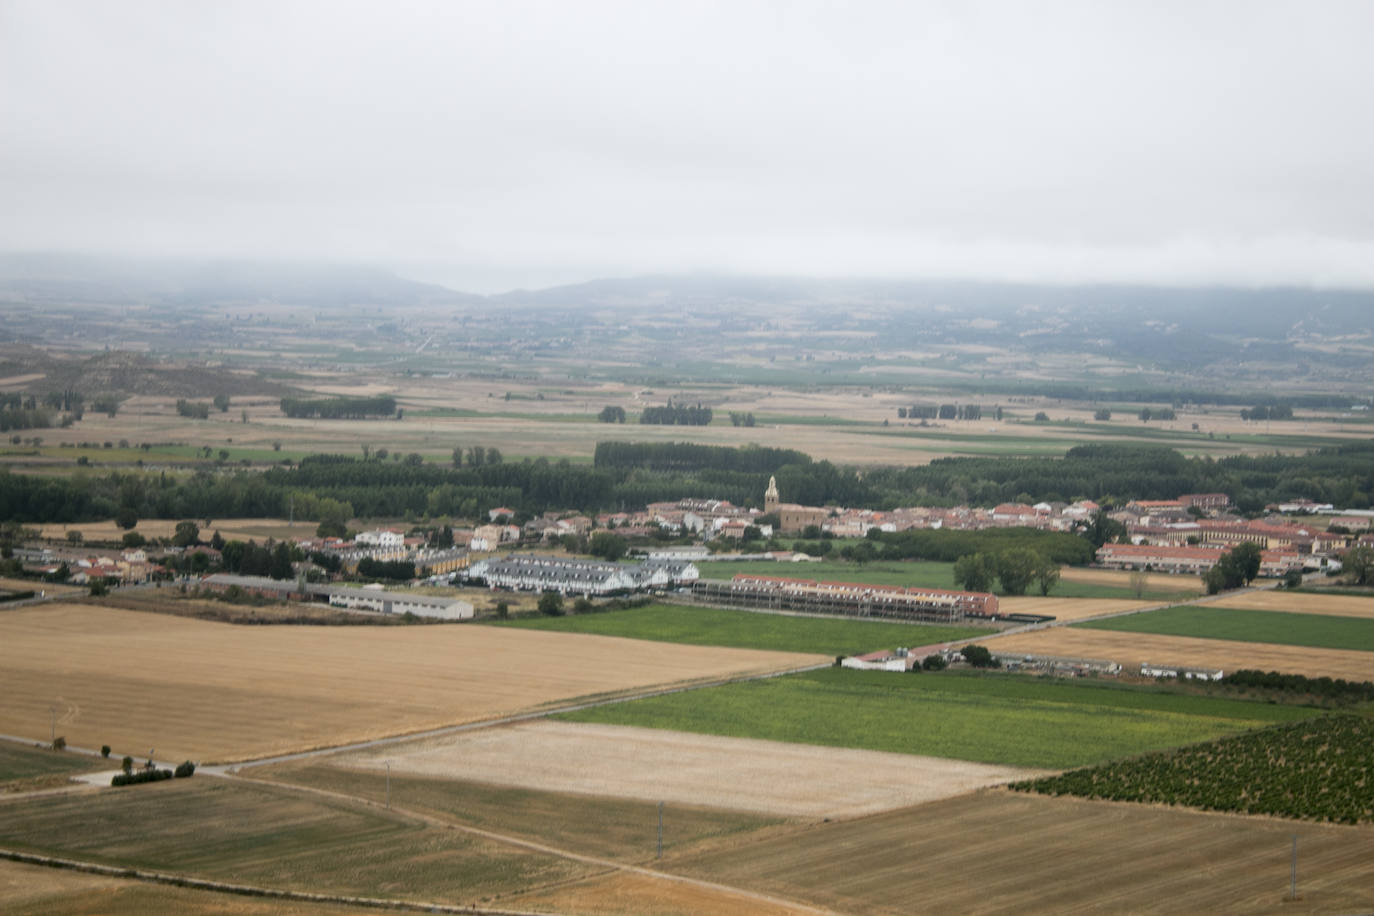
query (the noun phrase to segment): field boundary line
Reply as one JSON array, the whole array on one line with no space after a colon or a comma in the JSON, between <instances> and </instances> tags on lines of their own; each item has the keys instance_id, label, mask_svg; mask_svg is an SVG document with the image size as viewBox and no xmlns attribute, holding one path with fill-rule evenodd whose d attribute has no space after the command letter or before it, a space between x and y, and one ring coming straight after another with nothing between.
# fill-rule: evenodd
<instances>
[{"instance_id":1,"label":"field boundary line","mask_svg":"<svg viewBox=\"0 0 1374 916\"><path fill-rule=\"evenodd\" d=\"M315 903L338 904L363 908L423 912L474 914L481 916L549 916L545 913L470 905L446 904L329 894L229 883L169 873L22 852L0 848L0 858L19 863L198 890L254 897Z\"/></svg>"},{"instance_id":2,"label":"field boundary line","mask_svg":"<svg viewBox=\"0 0 1374 916\"><path fill-rule=\"evenodd\" d=\"M579 853L535 841L476 827L435 815L393 805L389 807L373 800L321 788L251 776L226 776L222 778L314 795L359 806L393 812L431 826L463 832L492 841L605 869L689 885L823 916L833 916L834 911L772 896L764 893L646 867Z\"/></svg>"}]
</instances>

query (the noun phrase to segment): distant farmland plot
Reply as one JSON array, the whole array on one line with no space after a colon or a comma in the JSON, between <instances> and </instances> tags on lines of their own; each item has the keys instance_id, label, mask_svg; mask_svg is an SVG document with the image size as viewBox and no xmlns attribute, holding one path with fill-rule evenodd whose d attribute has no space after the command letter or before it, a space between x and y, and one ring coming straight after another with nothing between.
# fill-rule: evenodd
<instances>
[{"instance_id":1,"label":"distant farmland plot","mask_svg":"<svg viewBox=\"0 0 1374 916\"><path fill-rule=\"evenodd\" d=\"M851 655L884 648L924 646L937 643L988 635L988 628L938 626L848 619L825 619L710 608L657 604L640 608L561 617L528 617L499 624L518 628L599 634L667 642L840 655Z\"/></svg>"},{"instance_id":2,"label":"distant farmland plot","mask_svg":"<svg viewBox=\"0 0 1374 916\"><path fill-rule=\"evenodd\" d=\"M819 656L612 639L594 636L463 625L373 627L241 626L88 605L46 605L0 613L0 639L5 663L0 668L0 733L48 736L51 705L59 705L59 724L71 744L86 747L112 746L117 754L157 749L159 757L206 761L238 760L497 717L577 697L798 667L819 660Z\"/></svg>"},{"instance_id":3,"label":"distant farmland plot","mask_svg":"<svg viewBox=\"0 0 1374 916\"><path fill-rule=\"evenodd\" d=\"M827 669L797 675L652 698L564 714L563 719L918 754L1024 767L1063 768L1204 740L1267 723L1311 716L1311 710L1127 688L1119 685L1030 678L1016 675L910 674Z\"/></svg>"},{"instance_id":4,"label":"distant farmland plot","mask_svg":"<svg viewBox=\"0 0 1374 916\"><path fill-rule=\"evenodd\" d=\"M1374 619L1374 595L1366 596L1343 594L1324 594L1300 591L1278 590L1253 591L1226 597L1209 604L1213 607L1288 612Z\"/></svg>"},{"instance_id":5,"label":"distant farmland plot","mask_svg":"<svg viewBox=\"0 0 1374 916\"><path fill-rule=\"evenodd\" d=\"M1234 608L1219 608L1212 605L1182 605L1149 612L1080 623L1075 626L1104 630L1183 636L1312 647L1374 651L1374 619L1369 619Z\"/></svg>"}]
</instances>

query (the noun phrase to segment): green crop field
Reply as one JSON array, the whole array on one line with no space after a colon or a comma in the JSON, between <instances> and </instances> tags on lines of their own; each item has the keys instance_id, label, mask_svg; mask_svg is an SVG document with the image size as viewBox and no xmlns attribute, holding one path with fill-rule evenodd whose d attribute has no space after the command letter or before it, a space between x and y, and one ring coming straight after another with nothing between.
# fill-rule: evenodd
<instances>
[{"instance_id":1,"label":"green crop field","mask_svg":"<svg viewBox=\"0 0 1374 916\"><path fill-rule=\"evenodd\" d=\"M918 646L988 635L988 628L962 627L871 621L841 618L829 619L658 604L644 607L565 617L527 617L496 624L523 628L597 634L676 643L840 655L850 655L885 648Z\"/></svg>"},{"instance_id":2,"label":"green crop field","mask_svg":"<svg viewBox=\"0 0 1374 916\"><path fill-rule=\"evenodd\" d=\"M824 560L817 562L783 563L772 561L704 561L697 564L703 578L727 580L738 574L743 574L892 586L954 589L953 563L932 561L881 561L862 564L839 560ZM1134 599L1137 595L1128 587L1079 582L1060 581L1051 589L1050 596L1063 598ZM1145 600L1179 600L1178 590L1151 591L1138 596ZM1038 591L1033 587L1026 594L1039 595Z\"/></svg>"},{"instance_id":3,"label":"green crop field","mask_svg":"<svg viewBox=\"0 0 1374 916\"><path fill-rule=\"evenodd\" d=\"M1229 737L1196 746L1016 784L1013 788L1049 794L1198 807L1209 809L1353 823L1374 819L1374 796L1367 782L1374 767L1374 722L1365 717L1345 713Z\"/></svg>"},{"instance_id":4,"label":"green crop field","mask_svg":"<svg viewBox=\"0 0 1374 916\"><path fill-rule=\"evenodd\" d=\"M1155 611L1075 624L1084 628L1243 641L1309 647L1374 651L1374 620L1312 614L1182 605Z\"/></svg>"},{"instance_id":5,"label":"green crop field","mask_svg":"<svg viewBox=\"0 0 1374 916\"><path fill-rule=\"evenodd\" d=\"M117 764L80 754L56 751L0 740L0 784L12 781L85 772L100 768L117 769Z\"/></svg>"},{"instance_id":6,"label":"green crop field","mask_svg":"<svg viewBox=\"0 0 1374 916\"><path fill-rule=\"evenodd\" d=\"M285 788L199 777L80 796L53 796L0 801L0 844L6 848L192 875L205 878L306 891L474 903L488 896L587 873L587 867L558 857L528 852L413 821L398 813L300 794Z\"/></svg>"},{"instance_id":7,"label":"green crop field","mask_svg":"<svg viewBox=\"0 0 1374 916\"><path fill-rule=\"evenodd\" d=\"M563 793L396 773L390 776L392 799L399 807L447 817L457 822L591 855L630 861L652 860L657 844L657 803ZM746 832L781 821L752 813L673 805L664 811L664 850L681 849L704 839ZM325 765L289 765L255 770L253 775L381 802L385 799L385 781L378 771L353 770Z\"/></svg>"},{"instance_id":8,"label":"green crop field","mask_svg":"<svg viewBox=\"0 0 1374 916\"><path fill-rule=\"evenodd\" d=\"M1268 723L1312 716L1312 710L1125 686L1113 682L1073 681L1010 675L861 672L835 668L617 704L561 715L563 719L918 754L1028 767L1059 768L1078 766L1201 741Z\"/></svg>"}]
</instances>

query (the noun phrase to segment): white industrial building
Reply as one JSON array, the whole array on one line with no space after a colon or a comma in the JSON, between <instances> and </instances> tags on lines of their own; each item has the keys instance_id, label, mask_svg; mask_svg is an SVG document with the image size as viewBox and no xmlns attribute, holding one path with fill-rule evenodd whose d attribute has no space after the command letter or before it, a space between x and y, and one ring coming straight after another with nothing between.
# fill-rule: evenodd
<instances>
[{"instance_id":1,"label":"white industrial building","mask_svg":"<svg viewBox=\"0 0 1374 916\"><path fill-rule=\"evenodd\" d=\"M682 561L648 561L640 563L619 563L554 556L523 554L478 560L462 573L466 579L480 579L490 587L524 591L550 591L566 594L599 596L689 585L699 577L699 570L693 563Z\"/></svg>"}]
</instances>

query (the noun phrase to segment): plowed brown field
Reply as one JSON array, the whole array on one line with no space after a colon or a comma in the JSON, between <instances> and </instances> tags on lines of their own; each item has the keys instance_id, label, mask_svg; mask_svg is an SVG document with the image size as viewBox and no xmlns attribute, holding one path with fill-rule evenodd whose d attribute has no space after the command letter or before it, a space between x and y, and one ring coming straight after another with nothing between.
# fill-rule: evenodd
<instances>
[{"instance_id":1,"label":"plowed brown field","mask_svg":"<svg viewBox=\"0 0 1374 916\"><path fill-rule=\"evenodd\" d=\"M1374 598L1349 595L1327 595L1275 590L1265 590L1226 597L1211 603L1213 607L1277 611L1323 615L1356 617L1374 619Z\"/></svg>"},{"instance_id":2,"label":"plowed brown field","mask_svg":"<svg viewBox=\"0 0 1374 916\"><path fill-rule=\"evenodd\" d=\"M854 913L1369 913L1374 906L1374 827L1342 827L1065 798L1051 798L994 790L852 821L808 825L665 861L665 868ZM1286 902L1292 835L1299 836L1298 902Z\"/></svg>"},{"instance_id":3,"label":"plowed brown field","mask_svg":"<svg viewBox=\"0 0 1374 916\"><path fill-rule=\"evenodd\" d=\"M0 732L46 739L55 706L58 734L77 747L113 746L117 754L143 755L151 747L160 759L239 760L498 717L575 697L630 692L646 687L786 669L823 660L811 655L656 643L597 636L474 626L346 627L238 626L93 606L56 604L0 614Z\"/></svg>"},{"instance_id":4,"label":"plowed brown field","mask_svg":"<svg viewBox=\"0 0 1374 916\"><path fill-rule=\"evenodd\" d=\"M1047 614L1055 616L1057 620L1073 621L1136 609L1157 606L1160 602L1129 599L1100 599L1021 596L1017 597L1006 597L999 599L999 613Z\"/></svg>"},{"instance_id":5,"label":"plowed brown field","mask_svg":"<svg viewBox=\"0 0 1374 916\"><path fill-rule=\"evenodd\" d=\"M1056 627L979 641L993 652L1038 654L1115 660L1129 671L1144 662L1205 668L1274 670L1313 677L1326 676L1364 681L1374 676L1374 660L1364 651L1326 649L1113 631Z\"/></svg>"}]
</instances>

